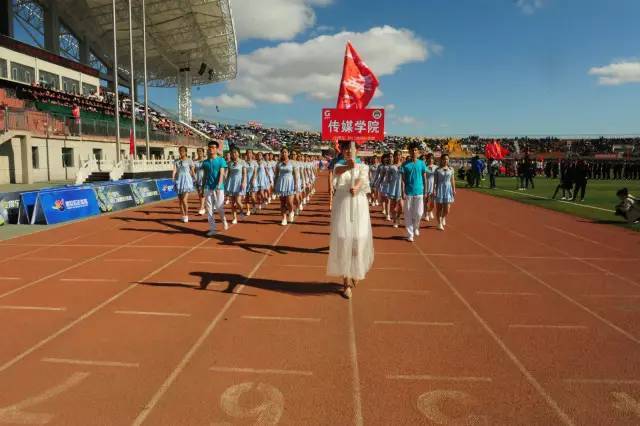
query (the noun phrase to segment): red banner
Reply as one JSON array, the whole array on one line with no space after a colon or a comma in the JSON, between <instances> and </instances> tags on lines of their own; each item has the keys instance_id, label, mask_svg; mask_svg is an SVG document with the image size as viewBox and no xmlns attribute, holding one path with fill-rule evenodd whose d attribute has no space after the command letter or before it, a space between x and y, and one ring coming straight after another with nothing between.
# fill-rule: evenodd
<instances>
[{"instance_id":1,"label":"red banner","mask_svg":"<svg viewBox=\"0 0 640 426\"><path fill-rule=\"evenodd\" d=\"M384 139L384 109L323 109L322 114L322 138L324 141L347 140L352 140L357 142L374 141L372 140L381 141Z\"/></svg>"}]
</instances>

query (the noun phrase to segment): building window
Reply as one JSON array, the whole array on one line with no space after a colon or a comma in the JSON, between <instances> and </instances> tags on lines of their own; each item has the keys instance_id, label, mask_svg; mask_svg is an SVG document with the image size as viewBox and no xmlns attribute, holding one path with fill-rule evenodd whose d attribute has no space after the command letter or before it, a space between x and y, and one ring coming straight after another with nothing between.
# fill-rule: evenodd
<instances>
[{"instance_id":1,"label":"building window","mask_svg":"<svg viewBox=\"0 0 640 426\"><path fill-rule=\"evenodd\" d=\"M68 93L79 94L79 81L69 78L63 76L62 79L62 89L63 91Z\"/></svg>"},{"instance_id":2,"label":"building window","mask_svg":"<svg viewBox=\"0 0 640 426\"><path fill-rule=\"evenodd\" d=\"M59 90L60 86L60 79L58 75L45 71L41 70L39 72L40 80L40 84L45 87L52 89Z\"/></svg>"},{"instance_id":3,"label":"building window","mask_svg":"<svg viewBox=\"0 0 640 426\"><path fill-rule=\"evenodd\" d=\"M90 50L89 57L89 65L93 68L100 72L101 74L105 74L105 75L109 73L108 69L104 62L100 59L91 51Z\"/></svg>"},{"instance_id":4,"label":"building window","mask_svg":"<svg viewBox=\"0 0 640 426\"><path fill-rule=\"evenodd\" d=\"M94 147L93 151L93 155L94 157L97 161L101 161L102 159L103 150L101 149L95 149Z\"/></svg>"},{"instance_id":5,"label":"building window","mask_svg":"<svg viewBox=\"0 0 640 426\"><path fill-rule=\"evenodd\" d=\"M32 168L35 169L39 169L39 150L37 146L33 146L31 147L32 155Z\"/></svg>"},{"instance_id":6,"label":"building window","mask_svg":"<svg viewBox=\"0 0 640 426\"><path fill-rule=\"evenodd\" d=\"M82 86L82 94L86 96L97 93L97 87L93 85L85 83L83 83Z\"/></svg>"},{"instance_id":7,"label":"building window","mask_svg":"<svg viewBox=\"0 0 640 426\"><path fill-rule=\"evenodd\" d=\"M68 59L79 61L80 59L80 44L78 39L68 27L62 23L60 23L59 43L60 51L60 55Z\"/></svg>"},{"instance_id":8,"label":"building window","mask_svg":"<svg viewBox=\"0 0 640 426\"><path fill-rule=\"evenodd\" d=\"M35 69L31 67L14 62L11 62L11 76L13 80L24 83L29 84L33 83L35 80Z\"/></svg>"},{"instance_id":9,"label":"building window","mask_svg":"<svg viewBox=\"0 0 640 426\"><path fill-rule=\"evenodd\" d=\"M63 167L67 168L71 168L74 167L74 161L73 148L62 148L62 161Z\"/></svg>"},{"instance_id":10,"label":"building window","mask_svg":"<svg viewBox=\"0 0 640 426\"><path fill-rule=\"evenodd\" d=\"M7 60L2 58L0 58L0 78L7 78L8 75L7 70Z\"/></svg>"}]
</instances>

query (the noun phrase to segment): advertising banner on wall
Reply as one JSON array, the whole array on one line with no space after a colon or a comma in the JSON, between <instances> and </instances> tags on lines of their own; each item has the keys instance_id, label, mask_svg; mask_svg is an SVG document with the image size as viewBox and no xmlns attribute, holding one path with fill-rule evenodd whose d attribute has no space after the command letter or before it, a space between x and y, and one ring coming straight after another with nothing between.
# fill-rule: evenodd
<instances>
[{"instance_id":1,"label":"advertising banner on wall","mask_svg":"<svg viewBox=\"0 0 640 426\"><path fill-rule=\"evenodd\" d=\"M133 182L130 184L134 199L137 205L141 205L143 204L161 200L160 193L154 180L147 180L145 181Z\"/></svg>"},{"instance_id":2,"label":"advertising banner on wall","mask_svg":"<svg viewBox=\"0 0 640 426\"><path fill-rule=\"evenodd\" d=\"M157 188L159 192L161 199L164 200L174 198L178 196L175 190L175 182L171 179L157 179L156 182Z\"/></svg>"},{"instance_id":3,"label":"advertising banner on wall","mask_svg":"<svg viewBox=\"0 0 640 426\"><path fill-rule=\"evenodd\" d=\"M109 212L116 211L137 206L133 195L130 183L118 183L118 184L95 186L94 189L99 207L101 212Z\"/></svg>"},{"instance_id":4,"label":"advertising banner on wall","mask_svg":"<svg viewBox=\"0 0 640 426\"><path fill-rule=\"evenodd\" d=\"M79 187L66 189L46 191L38 193L34 209L32 223L45 224L54 224L97 215L100 213L94 190L89 187Z\"/></svg>"},{"instance_id":5,"label":"advertising banner on wall","mask_svg":"<svg viewBox=\"0 0 640 426\"><path fill-rule=\"evenodd\" d=\"M11 224L17 224L18 222L20 202L20 192L11 192L9 193L0 193L0 215L2 215L1 219L4 223Z\"/></svg>"}]
</instances>

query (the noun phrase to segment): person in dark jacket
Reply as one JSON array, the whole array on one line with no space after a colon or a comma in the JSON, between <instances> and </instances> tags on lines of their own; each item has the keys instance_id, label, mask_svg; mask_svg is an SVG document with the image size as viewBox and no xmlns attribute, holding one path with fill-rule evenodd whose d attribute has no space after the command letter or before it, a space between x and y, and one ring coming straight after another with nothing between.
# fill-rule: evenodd
<instances>
[{"instance_id":1,"label":"person in dark jacket","mask_svg":"<svg viewBox=\"0 0 640 426\"><path fill-rule=\"evenodd\" d=\"M561 188L563 193L562 200L572 199L573 176L574 168L570 162L565 160L560 165L560 183L556 188L552 198L554 200L559 191ZM569 196L567 198L566 193L568 192Z\"/></svg>"},{"instance_id":2,"label":"person in dark jacket","mask_svg":"<svg viewBox=\"0 0 640 426\"><path fill-rule=\"evenodd\" d=\"M587 166L583 160L579 160L575 166L573 173L573 179L575 186L573 194L572 201L576 201L578 195L578 191L580 191L580 202L584 201L585 193L587 185L588 177L588 170Z\"/></svg>"}]
</instances>

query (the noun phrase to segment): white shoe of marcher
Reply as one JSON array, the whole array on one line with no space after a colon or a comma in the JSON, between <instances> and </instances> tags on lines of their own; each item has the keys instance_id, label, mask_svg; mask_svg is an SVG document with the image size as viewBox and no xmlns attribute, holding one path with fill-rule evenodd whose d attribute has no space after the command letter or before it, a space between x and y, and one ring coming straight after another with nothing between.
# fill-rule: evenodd
<instances>
[{"instance_id":1,"label":"white shoe of marcher","mask_svg":"<svg viewBox=\"0 0 640 426\"><path fill-rule=\"evenodd\" d=\"M417 229L414 231L414 235L417 237L420 236L420 232L419 229Z\"/></svg>"},{"instance_id":2,"label":"white shoe of marcher","mask_svg":"<svg viewBox=\"0 0 640 426\"><path fill-rule=\"evenodd\" d=\"M282 226L286 226L288 223L287 224L287 220L286 218L282 220L281 224Z\"/></svg>"},{"instance_id":3,"label":"white shoe of marcher","mask_svg":"<svg viewBox=\"0 0 640 426\"><path fill-rule=\"evenodd\" d=\"M236 219L235 217L232 221L233 226L234 225L238 223L237 217Z\"/></svg>"},{"instance_id":4,"label":"white shoe of marcher","mask_svg":"<svg viewBox=\"0 0 640 426\"><path fill-rule=\"evenodd\" d=\"M183 216L182 220L184 224L185 223L188 223L189 219L188 220L188 216Z\"/></svg>"},{"instance_id":5,"label":"white shoe of marcher","mask_svg":"<svg viewBox=\"0 0 640 426\"><path fill-rule=\"evenodd\" d=\"M225 231L229 229L229 226L227 221L226 220L223 222L223 226Z\"/></svg>"},{"instance_id":6,"label":"white shoe of marcher","mask_svg":"<svg viewBox=\"0 0 640 426\"><path fill-rule=\"evenodd\" d=\"M198 211L198 214L202 216L203 215L205 214L205 209L202 209Z\"/></svg>"},{"instance_id":7,"label":"white shoe of marcher","mask_svg":"<svg viewBox=\"0 0 640 426\"><path fill-rule=\"evenodd\" d=\"M293 212L292 212L290 213L289 214L289 222L293 223L295 218L295 216Z\"/></svg>"},{"instance_id":8,"label":"white shoe of marcher","mask_svg":"<svg viewBox=\"0 0 640 426\"><path fill-rule=\"evenodd\" d=\"M442 220L442 225L445 226L446 226L446 217L443 217Z\"/></svg>"},{"instance_id":9,"label":"white shoe of marcher","mask_svg":"<svg viewBox=\"0 0 640 426\"><path fill-rule=\"evenodd\" d=\"M406 239L410 242L414 242L414 237L412 236L410 236Z\"/></svg>"},{"instance_id":10,"label":"white shoe of marcher","mask_svg":"<svg viewBox=\"0 0 640 426\"><path fill-rule=\"evenodd\" d=\"M439 223L437 227L437 229L443 231L444 229L444 227L442 223Z\"/></svg>"}]
</instances>

